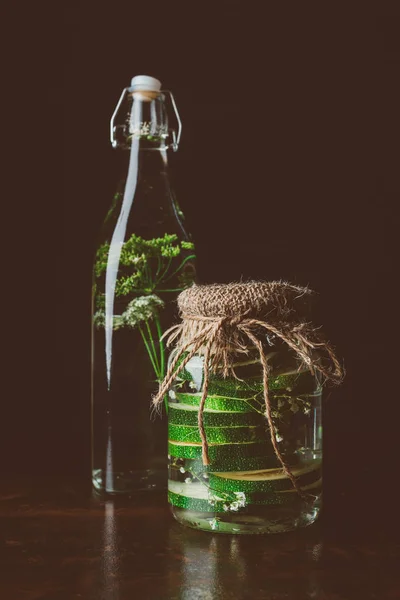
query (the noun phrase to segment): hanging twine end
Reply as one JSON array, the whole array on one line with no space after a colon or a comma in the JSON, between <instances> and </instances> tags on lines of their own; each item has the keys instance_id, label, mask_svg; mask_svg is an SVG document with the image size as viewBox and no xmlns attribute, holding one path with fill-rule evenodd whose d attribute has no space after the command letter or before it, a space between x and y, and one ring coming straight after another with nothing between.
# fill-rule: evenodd
<instances>
[{"instance_id":1,"label":"hanging twine end","mask_svg":"<svg viewBox=\"0 0 400 600\"><path fill-rule=\"evenodd\" d=\"M206 466L210 465L210 461L208 453L208 448L204 448L203 446L202 453L202 461L204 466Z\"/></svg>"}]
</instances>

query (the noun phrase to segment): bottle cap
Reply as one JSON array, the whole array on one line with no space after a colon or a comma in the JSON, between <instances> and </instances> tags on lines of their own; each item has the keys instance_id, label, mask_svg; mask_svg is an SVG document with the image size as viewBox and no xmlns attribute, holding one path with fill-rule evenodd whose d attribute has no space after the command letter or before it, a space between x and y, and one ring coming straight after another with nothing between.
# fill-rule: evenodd
<instances>
[{"instance_id":1,"label":"bottle cap","mask_svg":"<svg viewBox=\"0 0 400 600\"><path fill-rule=\"evenodd\" d=\"M132 78L131 83L131 87L130 92L137 92L141 91L148 92L160 92L161 88L161 82L157 79L153 77L145 75L139 75Z\"/></svg>"}]
</instances>

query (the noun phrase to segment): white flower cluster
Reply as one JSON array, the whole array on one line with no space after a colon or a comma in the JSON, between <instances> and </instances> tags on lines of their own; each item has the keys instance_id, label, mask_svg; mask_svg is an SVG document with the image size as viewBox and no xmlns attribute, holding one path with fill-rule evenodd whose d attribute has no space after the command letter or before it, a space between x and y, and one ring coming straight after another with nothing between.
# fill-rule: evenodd
<instances>
[{"instance_id":1,"label":"white flower cluster","mask_svg":"<svg viewBox=\"0 0 400 600\"><path fill-rule=\"evenodd\" d=\"M237 512L241 508L245 507L247 503L246 501L246 497L245 493L241 492L234 492L236 500L224 503L223 505L223 509L226 513L227 511ZM209 497L208 501L211 506L215 506L216 502L219 498L214 495L209 491Z\"/></svg>"},{"instance_id":2,"label":"white flower cluster","mask_svg":"<svg viewBox=\"0 0 400 600\"><path fill-rule=\"evenodd\" d=\"M210 525L212 530L217 530L219 526L219 519L217 518L213 518L213 519L209 521Z\"/></svg>"},{"instance_id":3,"label":"white flower cluster","mask_svg":"<svg viewBox=\"0 0 400 600\"><path fill-rule=\"evenodd\" d=\"M96 327L99 328L105 327L105 314L103 310L98 310L93 316L93 322ZM119 329L123 327L124 323L123 317L120 315L114 315L113 320L113 329L115 330Z\"/></svg>"},{"instance_id":4,"label":"white flower cluster","mask_svg":"<svg viewBox=\"0 0 400 600\"><path fill-rule=\"evenodd\" d=\"M125 326L133 328L135 327L143 321L147 321L153 318L157 313L158 308L162 308L164 304L163 300L154 294L145 296L141 296L131 301L122 315L114 315L113 320L113 329L119 329ZM105 314L104 310L98 310L93 317L93 321L96 327L100 328L105 326Z\"/></svg>"},{"instance_id":5,"label":"white flower cluster","mask_svg":"<svg viewBox=\"0 0 400 600\"><path fill-rule=\"evenodd\" d=\"M100 310L98 310L93 316L93 321L95 326L98 327L104 327L105 325L105 315L104 311Z\"/></svg>"},{"instance_id":6,"label":"white flower cluster","mask_svg":"<svg viewBox=\"0 0 400 600\"><path fill-rule=\"evenodd\" d=\"M134 327L143 321L147 321L153 318L157 311L157 309L164 306L164 302L156 294L152 294L147 296L141 296L131 301L122 316L125 324L131 327Z\"/></svg>"},{"instance_id":7,"label":"white flower cluster","mask_svg":"<svg viewBox=\"0 0 400 600\"><path fill-rule=\"evenodd\" d=\"M246 496L244 492L235 492L235 495L239 504L239 507L245 507L246 505Z\"/></svg>"},{"instance_id":8,"label":"white flower cluster","mask_svg":"<svg viewBox=\"0 0 400 600\"><path fill-rule=\"evenodd\" d=\"M223 506L224 511L231 511L236 512L241 508L245 507L246 505L246 498L245 493L241 492L234 492L235 498L236 496L236 501L225 503Z\"/></svg>"},{"instance_id":9,"label":"white flower cluster","mask_svg":"<svg viewBox=\"0 0 400 600\"><path fill-rule=\"evenodd\" d=\"M210 505L211 506L215 506L216 502L218 498L209 490L208 495L208 502Z\"/></svg>"}]
</instances>

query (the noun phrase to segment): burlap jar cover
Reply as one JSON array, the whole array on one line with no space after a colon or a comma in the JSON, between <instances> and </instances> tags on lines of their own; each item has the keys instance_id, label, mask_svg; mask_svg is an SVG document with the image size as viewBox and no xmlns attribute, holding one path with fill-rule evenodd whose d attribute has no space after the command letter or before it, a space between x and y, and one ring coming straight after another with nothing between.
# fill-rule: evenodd
<instances>
[{"instance_id":1,"label":"burlap jar cover","mask_svg":"<svg viewBox=\"0 0 400 600\"><path fill-rule=\"evenodd\" d=\"M195 354L204 356L204 373L202 393L198 414L198 424L202 445L202 458L204 466L210 464L207 437L203 419L204 408L207 397L210 372L220 372L225 377L236 376L233 366L239 355L246 355L255 350L258 352L263 378L265 409L272 445L283 470L299 494L303 495L291 471L279 450L273 421L268 389L268 383L270 370L263 344L266 335L275 336L289 347L299 359L299 370L305 366L312 374L319 373L324 380L340 383L343 377L343 370L330 344L322 339L320 331L303 319L297 307L306 296L312 293L310 289L279 281L205 285L194 285L178 295L178 304L182 322L167 331L169 345L175 342L175 356L153 402L156 407L160 404L176 378Z\"/></svg>"}]
</instances>

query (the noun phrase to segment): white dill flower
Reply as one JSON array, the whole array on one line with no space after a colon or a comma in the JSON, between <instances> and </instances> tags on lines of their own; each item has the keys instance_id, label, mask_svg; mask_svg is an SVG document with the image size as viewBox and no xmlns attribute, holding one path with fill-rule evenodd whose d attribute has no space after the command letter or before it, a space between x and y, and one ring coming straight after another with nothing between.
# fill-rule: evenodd
<instances>
[{"instance_id":1,"label":"white dill flower","mask_svg":"<svg viewBox=\"0 0 400 600\"><path fill-rule=\"evenodd\" d=\"M218 522L217 518L215 518L209 521L210 523L211 529L214 530L218 529Z\"/></svg>"},{"instance_id":2,"label":"white dill flower","mask_svg":"<svg viewBox=\"0 0 400 600\"><path fill-rule=\"evenodd\" d=\"M223 504L223 510L226 512L230 511L229 510L229 505L227 504Z\"/></svg>"},{"instance_id":3,"label":"white dill flower","mask_svg":"<svg viewBox=\"0 0 400 600\"><path fill-rule=\"evenodd\" d=\"M189 386L192 390L193 389L197 391L197 387L195 383L192 381L189 382Z\"/></svg>"},{"instance_id":4,"label":"white dill flower","mask_svg":"<svg viewBox=\"0 0 400 600\"><path fill-rule=\"evenodd\" d=\"M105 327L105 314L104 310L98 310L93 316L93 321L94 325L98 328L102 328ZM121 328L124 324L123 316L119 315L114 315L113 318L113 329L116 330Z\"/></svg>"},{"instance_id":5,"label":"white dill flower","mask_svg":"<svg viewBox=\"0 0 400 600\"><path fill-rule=\"evenodd\" d=\"M114 315L113 324L113 328L116 330L122 328L124 325L124 321L122 315Z\"/></svg>"},{"instance_id":6,"label":"white dill flower","mask_svg":"<svg viewBox=\"0 0 400 600\"><path fill-rule=\"evenodd\" d=\"M235 501L230 504L230 510L235 512L238 511L239 507L239 503Z\"/></svg>"},{"instance_id":7,"label":"white dill flower","mask_svg":"<svg viewBox=\"0 0 400 600\"><path fill-rule=\"evenodd\" d=\"M182 465L179 470L181 473L185 473L186 471L186 470Z\"/></svg>"},{"instance_id":8,"label":"white dill flower","mask_svg":"<svg viewBox=\"0 0 400 600\"><path fill-rule=\"evenodd\" d=\"M246 505L246 497L245 493L241 492L235 492L236 500L238 504L239 507L245 507Z\"/></svg>"},{"instance_id":9,"label":"white dill flower","mask_svg":"<svg viewBox=\"0 0 400 600\"><path fill-rule=\"evenodd\" d=\"M186 477L184 482L187 484L191 484L192 482L192 478L188 477Z\"/></svg>"},{"instance_id":10,"label":"white dill flower","mask_svg":"<svg viewBox=\"0 0 400 600\"><path fill-rule=\"evenodd\" d=\"M105 326L105 315L104 311L100 310L93 315L93 322L95 326L99 328Z\"/></svg>"},{"instance_id":11,"label":"white dill flower","mask_svg":"<svg viewBox=\"0 0 400 600\"><path fill-rule=\"evenodd\" d=\"M215 495L209 491L208 496L208 501L211 506L214 506L216 502L217 499Z\"/></svg>"},{"instance_id":12,"label":"white dill flower","mask_svg":"<svg viewBox=\"0 0 400 600\"><path fill-rule=\"evenodd\" d=\"M141 134L146 135L150 133L150 126L148 122L144 122L142 125L141 130Z\"/></svg>"},{"instance_id":13,"label":"white dill flower","mask_svg":"<svg viewBox=\"0 0 400 600\"><path fill-rule=\"evenodd\" d=\"M158 308L164 307L164 303L155 293L147 296L141 296L131 301L122 316L124 323L132 328L138 325L143 321L151 320L157 312Z\"/></svg>"}]
</instances>

